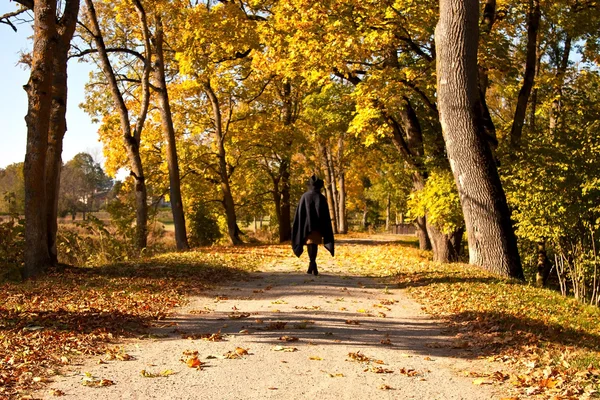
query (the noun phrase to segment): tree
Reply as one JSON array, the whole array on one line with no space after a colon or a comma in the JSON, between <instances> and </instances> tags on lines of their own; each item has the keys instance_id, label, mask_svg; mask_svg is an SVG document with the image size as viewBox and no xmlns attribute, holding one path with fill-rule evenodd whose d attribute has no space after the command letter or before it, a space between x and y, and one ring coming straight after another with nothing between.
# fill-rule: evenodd
<instances>
[{"instance_id":1,"label":"tree","mask_svg":"<svg viewBox=\"0 0 600 400\"><path fill-rule=\"evenodd\" d=\"M23 170L23 162L8 165L5 169L0 169L0 212L5 213L23 213L24 209L24 198L25 196Z\"/></svg>"},{"instance_id":2,"label":"tree","mask_svg":"<svg viewBox=\"0 0 600 400\"><path fill-rule=\"evenodd\" d=\"M100 193L107 192L111 188L113 184L112 180L105 174L100 164L95 161L89 153L78 153L73 159L67 162L63 167L59 200L59 211L63 214L69 213L74 217L77 211L83 212L83 220L87 212L94 211L97 205L95 205L95 196Z\"/></svg>"},{"instance_id":3,"label":"tree","mask_svg":"<svg viewBox=\"0 0 600 400\"><path fill-rule=\"evenodd\" d=\"M57 31L56 18L56 0L36 0L34 4L34 40L30 79L25 87L28 97L28 111L25 118L27 126L27 147L24 166L25 190L25 264L23 274L25 278L31 278L41 274L51 265L47 236L47 221L46 206L47 202L46 189L46 153L48 149L48 137L52 103L53 59L52 55L55 51Z\"/></svg>"},{"instance_id":4,"label":"tree","mask_svg":"<svg viewBox=\"0 0 600 400\"><path fill-rule=\"evenodd\" d=\"M502 275L523 279L523 272L518 252L516 238L512 229L509 210L491 150L484 136L479 107L479 93L477 83L478 18L479 5L477 0L440 0L440 17L435 34L437 57L438 100L441 123L449 159L457 187L465 220L468 237L470 262Z\"/></svg>"},{"instance_id":5,"label":"tree","mask_svg":"<svg viewBox=\"0 0 600 400\"><path fill-rule=\"evenodd\" d=\"M146 13L139 0L133 1L134 9L137 14L141 33L141 46L143 50L143 55L134 51L135 56L142 65L140 84L141 95L140 108L133 130L128 108L115 73L108 55L108 51L101 31L97 14L92 0L86 0L87 12L87 17L90 23L89 32L96 47L104 76L108 83L112 99L119 118L122 142L126 150L131 174L135 178L136 216L136 246L140 250L147 246L147 232L148 210L146 181L140 151L142 132L148 111L150 95L149 88L149 82L151 67L150 33L149 33Z\"/></svg>"}]
</instances>

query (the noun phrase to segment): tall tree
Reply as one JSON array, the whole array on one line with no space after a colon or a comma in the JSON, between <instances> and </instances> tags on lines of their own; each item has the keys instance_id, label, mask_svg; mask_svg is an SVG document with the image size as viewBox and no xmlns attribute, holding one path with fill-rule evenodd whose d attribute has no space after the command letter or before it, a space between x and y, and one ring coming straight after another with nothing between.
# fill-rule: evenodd
<instances>
[{"instance_id":1,"label":"tall tree","mask_svg":"<svg viewBox=\"0 0 600 400\"><path fill-rule=\"evenodd\" d=\"M515 236L511 224L508 206L491 150L485 138L478 108L480 96L477 82L478 76L477 63L479 2L475 0L440 0L440 17L435 33L437 60L438 101L440 113L440 118L448 155L458 190L465 220L468 237L470 262L502 275L523 279L523 274Z\"/></svg>"},{"instance_id":2,"label":"tall tree","mask_svg":"<svg viewBox=\"0 0 600 400\"><path fill-rule=\"evenodd\" d=\"M46 161L48 146L48 135L52 108L53 56L55 51L57 34L56 15L56 0L36 0L33 6L34 16L34 39L30 78L25 87L28 97L28 111L25 119L27 126L27 146L24 167L25 189L25 265L23 273L25 278L32 278L44 272L51 262L48 246L46 203L47 205L46 186Z\"/></svg>"},{"instance_id":3,"label":"tall tree","mask_svg":"<svg viewBox=\"0 0 600 400\"><path fill-rule=\"evenodd\" d=\"M47 238L50 257L53 264L58 264L58 258L56 238L58 229L57 219L62 159L62 151L63 141L67 128L66 120L67 100L67 69L68 55L72 38L75 31L80 4L80 0L66 0L63 14L57 22L57 32L58 36L53 56L53 70L54 74L52 86L52 102L46 162L46 184L47 208L46 212L47 224Z\"/></svg>"},{"instance_id":4,"label":"tall tree","mask_svg":"<svg viewBox=\"0 0 600 400\"><path fill-rule=\"evenodd\" d=\"M86 0L87 16L91 25L89 29L96 47L104 75L107 80L115 107L119 115L122 138L130 164L130 172L135 180L136 214L136 246L141 250L147 246L147 227L148 213L146 180L140 154L141 137L149 106L149 78L151 70L151 60L150 35L145 11L139 0L133 0L134 8L137 13L141 31L143 54L132 51L143 64L140 81L141 85L141 105L133 131L128 108L119 87L117 78L110 61L105 43L100 27L95 7L92 0Z\"/></svg>"},{"instance_id":5,"label":"tall tree","mask_svg":"<svg viewBox=\"0 0 600 400\"><path fill-rule=\"evenodd\" d=\"M157 13L155 16L154 48L156 58L154 68L156 87L159 97L159 103L163 134L167 145L166 155L169 173L169 182L170 200L175 230L176 245L179 250L185 250L189 249L187 238L181 191L180 175L175 133L166 79L164 49L164 34L162 17Z\"/></svg>"}]
</instances>

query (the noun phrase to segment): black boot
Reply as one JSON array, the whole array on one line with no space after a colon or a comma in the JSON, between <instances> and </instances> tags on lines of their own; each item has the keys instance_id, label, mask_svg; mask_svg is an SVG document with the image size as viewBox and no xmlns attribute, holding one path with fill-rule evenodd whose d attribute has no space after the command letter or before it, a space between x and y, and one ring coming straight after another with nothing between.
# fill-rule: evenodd
<instances>
[{"instance_id":1,"label":"black boot","mask_svg":"<svg viewBox=\"0 0 600 400\"><path fill-rule=\"evenodd\" d=\"M308 254L310 259L309 269L308 269L307 273L313 273L314 275L318 275L316 260L318 249L318 248L317 244L308 244L307 247Z\"/></svg>"}]
</instances>

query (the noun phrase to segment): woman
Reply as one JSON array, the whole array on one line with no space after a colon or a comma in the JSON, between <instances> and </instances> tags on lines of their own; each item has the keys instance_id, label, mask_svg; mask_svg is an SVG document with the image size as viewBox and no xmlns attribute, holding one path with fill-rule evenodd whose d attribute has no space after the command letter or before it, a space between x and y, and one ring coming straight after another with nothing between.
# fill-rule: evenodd
<instances>
[{"instance_id":1,"label":"woman","mask_svg":"<svg viewBox=\"0 0 600 400\"><path fill-rule=\"evenodd\" d=\"M297 207L294 219L292 233L292 245L294 253L298 258L303 252L303 246L306 245L310 261L307 273L310 274L318 275L316 260L318 249L318 244L324 244L324 246L334 257L334 238L327 200L320 192L324 185L324 181L313 175L308 182L308 189L301 198Z\"/></svg>"}]
</instances>

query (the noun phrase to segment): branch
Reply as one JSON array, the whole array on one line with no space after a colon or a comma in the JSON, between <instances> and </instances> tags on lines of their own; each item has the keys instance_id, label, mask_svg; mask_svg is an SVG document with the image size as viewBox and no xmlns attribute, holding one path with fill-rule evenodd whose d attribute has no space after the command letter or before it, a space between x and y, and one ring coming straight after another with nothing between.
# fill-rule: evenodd
<instances>
[{"instance_id":1,"label":"branch","mask_svg":"<svg viewBox=\"0 0 600 400\"><path fill-rule=\"evenodd\" d=\"M17 29L10 19L28 11L30 10L24 8L17 11L4 14L4 15L0 16L0 23L3 23L8 25L12 28L14 32L17 32Z\"/></svg>"},{"instance_id":2,"label":"branch","mask_svg":"<svg viewBox=\"0 0 600 400\"><path fill-rule=\"evenodd\" d=\"M118 47L113 48L106 48L106 52L109 53L120 52L129 54L135 56L143 62L145 62L145 58L143 55L136 51L126 48ZM76 49L80 52L69 55L69 59L74 58L79 58L89 54L97 53L99 49L91 48L90 49L82 50Z\"/></svg>"}]
</instances>

